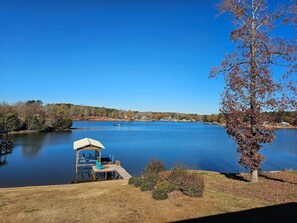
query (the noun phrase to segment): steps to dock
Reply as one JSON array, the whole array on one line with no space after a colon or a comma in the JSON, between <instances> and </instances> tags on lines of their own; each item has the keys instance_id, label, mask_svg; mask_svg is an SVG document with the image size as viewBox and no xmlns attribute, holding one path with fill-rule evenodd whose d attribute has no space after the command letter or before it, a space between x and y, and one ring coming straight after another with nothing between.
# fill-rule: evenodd
<instances>
[{"instance_id":1,"label":"steps to dock","mask_svg":"<svg viewBox=\"0 0 297 223\"><path fill-rule=\"evenodd\" d=\"M120 177L124 179L128 179L132 177L131 176L122 166L114 165L116 164L112 164L108 165L104 165L104 169L99 169L95 166L96 165L92 166L92 171L94 180L96 180L96 174L99 173L104 173L105 175L105 180L107 177L107 173L110 172L116 172L116 174Z\"/></svg>"},{"instance_id":2,"label":"steps to dock","mask_svg":"<svg viewBox=\"0 0 297 223\"><path fill-rule=\"evenodd\" d=\"M117 167L115 167L117 172L118 172L118 173L123 179L127 179L131 178L131 176L123 167L114 165Z\"/></svg>"}]
</instances>

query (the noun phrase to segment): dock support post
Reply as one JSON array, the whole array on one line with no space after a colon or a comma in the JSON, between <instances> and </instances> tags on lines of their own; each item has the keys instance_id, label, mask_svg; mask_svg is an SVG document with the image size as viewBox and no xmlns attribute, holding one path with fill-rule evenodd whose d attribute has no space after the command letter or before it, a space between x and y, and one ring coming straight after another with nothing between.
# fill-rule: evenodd
<instances>
[{"instance_id":1,"label":"dock support post","mask_svg":"<svg viewBox=\"0 0 297 223\"><path fill-rule=\"evenodd\" d=\"M78 171L78 159L79 151L76 150L76 161L75 174L75 183L77 183Z\"/></svg>"}]
</instances>

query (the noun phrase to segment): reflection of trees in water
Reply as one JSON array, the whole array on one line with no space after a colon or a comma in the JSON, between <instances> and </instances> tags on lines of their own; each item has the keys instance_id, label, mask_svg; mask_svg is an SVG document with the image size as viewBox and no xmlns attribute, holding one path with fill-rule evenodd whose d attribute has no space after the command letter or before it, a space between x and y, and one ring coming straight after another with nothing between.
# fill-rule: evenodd
<instances>
[{"instance_id":1,"label":"reflection of trees in water","mask_svg":"<svg viewBox=\"0 0 297 223\"><path fill-rule=\"evenodd\" d=\"M29 157L31 157L36 156L43 147L45 138L46 138L46 133L37 133L35 134L29 134L20 136L18 141L21 141L20 146L22 149L23 155Z\"/></svg>"},{"instance_id":2,"label":"reflection of trees in water","mask_svg":"<svg viewBox=\"0 0 297 223\"><path fill-rule=\"evenodd\" d=\"M71 134L71 132L55 132L53 133L39 133L29 134L19 135L15 137L15 141L17 141L22 150L23 155L29 157L33 157L37 155L42 149L46 145L53 145L62 144L66 142L67 144L69 138Z\"/></svg>"},{"instance_id":3,"label":"reflection of trees in water","mask_svg":"<svg viewBox=\"0 0 297 223\"><path fill-rule=\"evenodd\" d=\"M0 155L0 167L6 165L7 165L7 159L6 161L7 155L6 154L4 155Z\"/></svg>"},{"instance_id":4,"label":"reflection of trees in water","mask_svg":"<svg viewBox=\"0 0 297 223\"><path fill-rule=\"evenodd\" d=\"M45 143L49 145L52 145L63 144L67 143L72 140L69 140L69 138L71 135L71 131L61 131L63 132L58 132L48 133L46 136Z\"/></svg>"}]
</instances>

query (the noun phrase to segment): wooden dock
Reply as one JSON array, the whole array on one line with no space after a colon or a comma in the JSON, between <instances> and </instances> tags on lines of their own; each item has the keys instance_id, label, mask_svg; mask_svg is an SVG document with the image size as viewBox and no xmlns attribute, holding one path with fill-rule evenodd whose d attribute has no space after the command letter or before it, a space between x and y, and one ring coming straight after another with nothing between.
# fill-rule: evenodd
<instances>
[{"instance_id":1,"label":"wooden dock","mask_svg":"<svg viewBox=\"0 0 297 223\"><path fill-rule=\"evenodd\" d=\"M121 166L120 165L118 166L114 164L107 164L109 165L104 165L105 168L103 169L98 169L94 164L92 167L92 171L94 180L96 180L96 174L99 173L104 173L105 175L105 179L107 179L107 173L110 172L115 172L117 176L121 177L123 179L127 179L131 178L131 175Z\"/></svg>"},{"instance_id":2,"label":"wooden dock","mask_svg":"<svg viewBox=\"0 0 297 223\"><path fill-rule=\"evenodd\" d=\"M119 175L124 179L128 179L132 177L131 176L123 167L119 166L117 166L115 165L116 170Z\"/></svg>"}]
</instances>

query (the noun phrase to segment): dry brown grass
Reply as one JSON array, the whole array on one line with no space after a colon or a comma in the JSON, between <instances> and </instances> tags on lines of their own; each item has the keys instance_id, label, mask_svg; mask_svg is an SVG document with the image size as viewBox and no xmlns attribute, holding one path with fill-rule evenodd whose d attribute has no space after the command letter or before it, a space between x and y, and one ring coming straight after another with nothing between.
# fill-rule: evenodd
<instances>
[{"instance_id":1,"label":"dry brown grass","mask_svg":"<svg viewBox=\"0 0 297 223\"><path fill-rule=\"evenodd\" d=\"M172 192L169 196L169 200L159 201L153 200L150 192L142 192L131 185L127 185L127 180L118 180L103 182L96 182L66 185L14 188L0 189L0 204L1 222L116 222L167 222L236 211L265 206L278 203L297 202L297 173L282 173L268 174L264 177L260 177L260 182L256 184L251 184L240 179L246 179L246 175L237 176L237 179L231 179L235 176L227 176L213 172L203 172L205 180L205 192L203 198L194 198L188 197L178 192Z\"/></svg>"}]
</instances>

